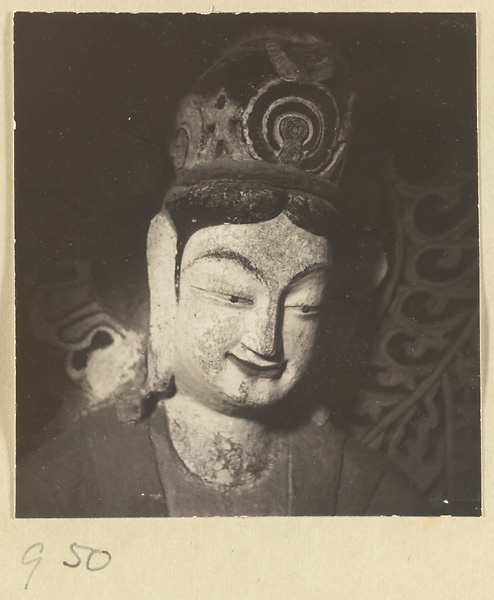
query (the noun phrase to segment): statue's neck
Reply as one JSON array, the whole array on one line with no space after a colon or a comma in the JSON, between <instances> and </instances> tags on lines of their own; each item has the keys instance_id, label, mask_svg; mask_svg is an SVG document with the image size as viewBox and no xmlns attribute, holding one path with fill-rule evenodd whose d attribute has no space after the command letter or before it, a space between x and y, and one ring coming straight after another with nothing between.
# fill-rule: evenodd
<instances>
[{"instance_id":1,"label":"statue's neck","mask_svg":"<svg viewBox=\"0 0 494 600\"><path fill-rule=\"evenodd\" d=\"M264 474L274 461L276 453L272 435L261 421L229 416L218 412L184 395L177 393L174 397L165 401L165 409L167 414L171 439L177 453L188 469L206 483L222 489L227 489L252 484Z\"/></svg>"}]
</instances>

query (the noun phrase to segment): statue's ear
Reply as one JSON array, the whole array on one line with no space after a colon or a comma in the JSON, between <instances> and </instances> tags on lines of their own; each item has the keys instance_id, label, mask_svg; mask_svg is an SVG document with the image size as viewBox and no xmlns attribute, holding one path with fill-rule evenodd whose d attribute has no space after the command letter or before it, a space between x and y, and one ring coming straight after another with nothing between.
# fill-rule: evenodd
<instances>
[{"instance_id":1,"label":"statue's ear","mask_svg":"<svg viewBox=\"0 0 494 600\"><path fill-rule=\"evenodd\" d=\"M161 392L168 394L172 385L172 366L174 329L177 306L177 299L175 285L175 278L177 247L177 236L175 228L167 212L162 210L152 221L148 232L147 247L148 276L150 296L150 315L147 368L148 372L146 389L150 392Z\"/></svg>"}]
</instances>

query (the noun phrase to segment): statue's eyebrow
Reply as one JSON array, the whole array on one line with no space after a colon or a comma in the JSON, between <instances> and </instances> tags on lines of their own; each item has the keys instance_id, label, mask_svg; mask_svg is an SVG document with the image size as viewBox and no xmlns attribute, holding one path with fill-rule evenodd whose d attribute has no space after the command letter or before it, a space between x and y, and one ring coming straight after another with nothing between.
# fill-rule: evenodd
<instances>
[{"instance_id":1,"label":"statue's eyebrow","mask_svg":"<svg viewBox=\"0 0 494 600\"><path fill-rule=\"evenodd\" d=\"M294 276L290 281L287 286L287 288L293 287L296 283L302 279L310 274L320 272L326 272L330 265L327 263L315 263L308 266Z\"/></svg>"},{"instance_id":2,"label":"statue's eyebrow","mask_svg":"<svg viewBox=\"0 0 494 600\"><path fill-rule=\"evenodd\" d=\"M202 259L206 259L211 258L223 260L229 260L238 263L246 270L254 274L258 278L263 281L266 281L261 271L257 267L252 264L250 260L243 255L231 250L223 250L219 249L215 250L209 251L193 259L188 266L189 267L196 262Z\"/></svg>"}]
</instances>

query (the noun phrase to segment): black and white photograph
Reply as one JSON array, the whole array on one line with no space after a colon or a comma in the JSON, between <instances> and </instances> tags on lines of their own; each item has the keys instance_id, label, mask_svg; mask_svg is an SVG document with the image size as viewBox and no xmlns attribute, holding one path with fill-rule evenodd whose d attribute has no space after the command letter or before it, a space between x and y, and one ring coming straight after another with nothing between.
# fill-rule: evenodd
<instances>
[{"instance_id":1,"label":"black and white photograph","mask_svg":"<svg viewBox=\"0 0 494 600\"><path fill-rule=\"evenodd\" d=\"M16 402L16 518L351 516L482 516L481 482L476 17L474 13L247 13L202 14L17 12L14 17Z\"/></svg>"}]
</instances>

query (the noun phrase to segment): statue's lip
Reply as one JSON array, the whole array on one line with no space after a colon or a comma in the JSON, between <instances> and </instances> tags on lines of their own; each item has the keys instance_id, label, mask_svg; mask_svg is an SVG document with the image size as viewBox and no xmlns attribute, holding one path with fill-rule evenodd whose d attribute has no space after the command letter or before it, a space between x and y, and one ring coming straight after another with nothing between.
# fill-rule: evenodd
<instances>
[{"instance_id":1,"label":"statue's lip","mask_svg":"<svg viewBox=\"0 0 494 600\"><path fill-rule=\"evenodd\" d=\"M286 366L286 360L281 362L271 362L267 361L262 364L245 360L240 358L232 353L228 353L227 357L247 375L268 378L280 378Z\"/></svg>"}]
</instances>

